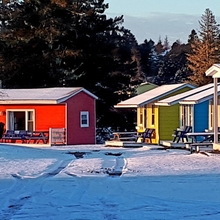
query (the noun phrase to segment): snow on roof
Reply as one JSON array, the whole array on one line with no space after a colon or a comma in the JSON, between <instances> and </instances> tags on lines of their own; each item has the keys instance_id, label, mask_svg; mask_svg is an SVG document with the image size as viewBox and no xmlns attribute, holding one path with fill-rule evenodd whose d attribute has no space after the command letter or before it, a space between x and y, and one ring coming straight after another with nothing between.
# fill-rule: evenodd
<instances>
[{"instance_id":1,"label":"snow on roof","mask_svg":"<svg viewBox=\"0 0 220 220\"><path fill-rule=\"evenodd\" d=\"M81 87L56 87L52 88L45 88L25 89L0 89L0 104L4 104L17 103L17 104L22 103L60 103L66 100L82 91L97 99L97 97L85 89Z\"/></svg>"},{"instance_id":2,"label":"snow on roof","mask_svg":"<svg viewBox=\"0 0 220 220\"><path fill-rule=\"evenodd\" d=\"M220 78L220 64L214 64L207 70L206 71L206 76L212 76L214 78Z\"/></svg>"},{"instance_id":3,"label":"snow on roof","mask_svg":"<svg viewBox=\"0 0 220 220\"><path fill-rule=\"evenodd\" d=\"M184 99L179 102L181 104L196 104L212 99L214 96L214 89L213 87L211 88L201 92L188 97ZM220 85L218 85L218 94L220 94Z\"/></svg>"},{"instance_id":4,"label":"snow on roof","mask_svg":"<svg viewBox=\"0 0 220 220\"><path fill-rule=\"evenodd\" d=\"M183 99L193 95L201 92L206 90L210 88L213 88L214 84L213 83L209 84L208 84L194 89L177 95L161 100L154 104L161 106L170 106L178 103Z\"/></svg>"},{"instance_id":5,"label":"snow on roof","mask_svg":"<svg viewBox=\"0 0 220 220\"><path fill-rule=\"evenodd\" d=\"M120 108L136 108L140 106L143 106L149 103L153 102L162 98L180 89L187 87L194 88L192 85L184 83L180 84L177 84L163 85L136 96L128 99L119 103L115 106L113 107Z\"/></svg>"}]
</instances>

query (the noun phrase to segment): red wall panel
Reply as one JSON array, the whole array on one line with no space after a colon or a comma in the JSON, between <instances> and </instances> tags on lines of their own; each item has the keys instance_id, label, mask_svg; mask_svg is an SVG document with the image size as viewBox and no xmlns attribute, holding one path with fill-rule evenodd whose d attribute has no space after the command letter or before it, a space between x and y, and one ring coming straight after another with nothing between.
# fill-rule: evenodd
<instances>
[{"instance_id":1,"label":"red wall panel","mask_svg":"<svg viewBox=\"0 0 220 220\"><path fill-rule=\"evenodd\" d=\"M67 100L67 119L68 123L67 124L67 142L71 144L95 144L95 134L96 122L95 106L95 102L94 98L83 92L80 93ZM82 111L88 111L89 113L89 127L80 127L80 112Z\"/></svg>"}]
</instances>

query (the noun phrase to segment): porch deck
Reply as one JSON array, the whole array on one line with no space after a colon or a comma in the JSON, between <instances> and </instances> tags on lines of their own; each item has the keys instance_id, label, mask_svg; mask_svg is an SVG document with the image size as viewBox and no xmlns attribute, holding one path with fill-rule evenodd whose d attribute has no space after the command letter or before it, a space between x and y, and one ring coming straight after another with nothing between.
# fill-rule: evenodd
<instances>
[{"instance_id":1,"label":"porch deck","mask_svg":"<svg viewBox=\"0 0 220 220\"><path fill-rule=\"evenodd\" d=\"M189 143L187 142L181 142L177 143L169 140L162 140L160 141L160 145L161 145L168 148L187 148Z\"/></svg>"},{"instance_id":2,"label":"porch deck","mask_svg":"<svg viewBox=\"0 0 220 220\"><path fill-rule=\"evenodd\" d=\"M213 150L212 143L199 143L185 142L173 143L175 142L164 140L166 141L160 141L160 145L162 145L164 147L168 148L185 149L191 151L191 153L203 153L212 152Z\"/></svg>"},{"instance_id":3,"label":"porch deck","mask_svg":"<svg viewBox=\"0 0 220 220\"><path fill-rule=\"evenodd\" d=\"M119 141L109 140L111 141L106 141L105 144L105 146L112 147L129 147L133 148L138 147L143 147L143 146L148 144L146 143L141 143L134 141Z\"/></svg>"}]
</instances>

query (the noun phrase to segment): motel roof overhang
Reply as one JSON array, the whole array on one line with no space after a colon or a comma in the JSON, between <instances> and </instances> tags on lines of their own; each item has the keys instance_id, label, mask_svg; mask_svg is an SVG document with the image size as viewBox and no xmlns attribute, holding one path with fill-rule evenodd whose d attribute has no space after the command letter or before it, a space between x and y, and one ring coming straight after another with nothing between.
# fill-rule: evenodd
<instances>
[{"instance_id":1,"label":"motel roof overhang","mask_svg":"<svg viewBox=\"0 0 220 220\"><path fill-rule=\"evenodd\" d=\"M180 101L179 104L184 104L193 105L201 103L207 101L211 99L213 99L214 95L213 87L209 89L199 93L186 98ZM220 95L220 85L218 85L218 95Z\"/></svg>"},{"instance_id":2,"label":"motel roof overhang","mask_svg":"<svg viewBox=\"0 0 220 220\"><path fill-rule=\"evenodd\" d=\"M220 78L220 64L214 64L207 70L206 71L206 76L212 76L214 78Z\"/></svg>"},{"instance_id":3,"label":"motel roof overhang","mask_svg":"<svg viewBox=\"0 0 220 220\"><path fill-rule=\"evenodd\" d=\"M213 88L214 84L212 83L199 87L195 88L186 92L173 96L159 101L156 103L155 104L155 105L162 106L171 106L179 103L186 98L196 94L200 94L199 93L207 90L211 88Z\"/></svg>"},{"instance_id":4,"label":"motel roof overhang","mask_svg":"<svg viewBox=\"0 0 220 220\"><path fill-rule=\"evenodd\" d=\"M142 107L148 104L153 103L161 99L166 96L171 94L183 88L196 88L190 84L183 83L181 84L177 84L165 85L158 87L136 96L121 102L114 106L116 108L135 108Z\"/></svg>"}]
</instances>

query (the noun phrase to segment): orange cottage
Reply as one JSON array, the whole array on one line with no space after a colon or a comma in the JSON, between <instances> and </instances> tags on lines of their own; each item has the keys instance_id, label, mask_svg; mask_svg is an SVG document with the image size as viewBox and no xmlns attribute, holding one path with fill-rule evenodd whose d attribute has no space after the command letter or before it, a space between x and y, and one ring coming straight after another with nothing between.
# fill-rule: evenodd
<instances>
[{"instance_id":1,"label":"orange cottage","mask_svg":"<svg viewBox=\"0 0 220 220\"><path fill-rule=\"evenodd\" d=\"M65 129L65 144L95 144L96 140L96 109L95 104L97 97L84 88L78 87L71 88L67 87L58 87L56 88L48 88L26 89L0 89L0 122L5 123L5 130L13 130L40 131L42 130Z\"/></svg>"}]
</instances>

